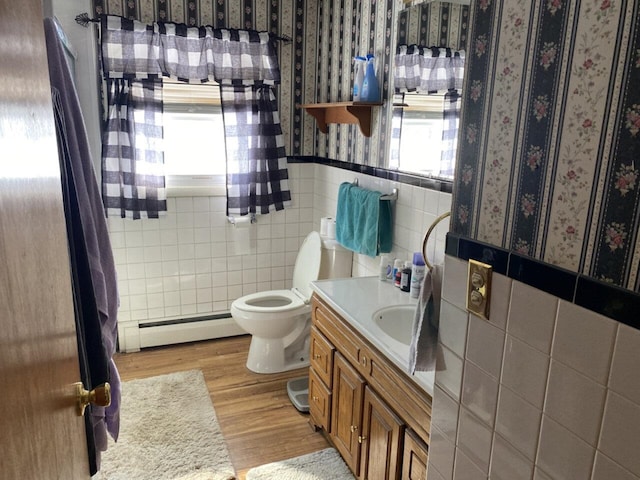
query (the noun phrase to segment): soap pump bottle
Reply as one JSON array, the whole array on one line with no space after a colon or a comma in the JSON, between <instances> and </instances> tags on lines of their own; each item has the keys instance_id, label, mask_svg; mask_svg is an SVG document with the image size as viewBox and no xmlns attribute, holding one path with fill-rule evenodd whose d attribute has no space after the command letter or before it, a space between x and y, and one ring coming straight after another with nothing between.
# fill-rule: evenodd
<instances>
[{"instance_id":1,"label":"soap pump bottle","mask_svg":"<svg viewBox=\"0 0 640 480\"><path fill-rule=\"evenodd\" d=\"M375 57L369 53L366 58L366 72L362 83L361 96L361 101L368 102L378 102L380 99L380 92L377 78L375 70Z\"/></svg>"}]
</instances>

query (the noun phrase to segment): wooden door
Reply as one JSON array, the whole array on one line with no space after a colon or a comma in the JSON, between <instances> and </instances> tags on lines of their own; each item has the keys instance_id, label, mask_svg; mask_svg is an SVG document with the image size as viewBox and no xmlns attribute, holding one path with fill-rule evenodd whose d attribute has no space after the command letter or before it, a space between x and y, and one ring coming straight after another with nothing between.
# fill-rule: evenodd
<instances>
[{"instance_id":1,"label":"wooden door","mask_svg":"<svg viewBox=\"0 0 640 480\"><path fill-rule=\"evenodd\" d=\"M81 479L89 477L84 420L76 415L73 383L80 379L68 252L57 149L45 46L41 0L0 1L0 158L0 384L2 388L0 401L0 477L10 479Z\"/></svg>"},{"instance_id":2,"label":"wooden door","mask_svg":"<svg viewBox=\"0 0 640 480\"><path fill-rule=\"evenodd\" d=\"M404 429L404 422L389 408L385 402L368 387L365 387L362 428L362 447L360 471L360 480L387 480L400 479L402 456L402 445Z\"/></svg>"},{"instance_id":3,"label":"wooden door","mask_svg":"<svg viewBox=\"0 0 640 480\"><path fill-rule=\"evenodd\" d=\"M360 444L358 440L361 432L362 405L365 381L340 353L336 352L334 356L334 370L332 396L331 423L331 430L330 435L334 444L341 454L345 461L356 475L358 475L360 454Z\"/></svg>"}]
</instances>

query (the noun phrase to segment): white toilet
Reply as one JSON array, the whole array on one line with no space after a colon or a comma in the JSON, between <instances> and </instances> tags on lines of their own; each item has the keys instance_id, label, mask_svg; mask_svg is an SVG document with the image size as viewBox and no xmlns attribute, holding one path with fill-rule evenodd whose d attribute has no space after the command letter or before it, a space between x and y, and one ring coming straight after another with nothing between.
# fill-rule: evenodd
<instances>
[{"instance_id":1,"label":"white toilet","mask_svg":"<svg viewBox=\"0 0 640 480\"><path fill-rule=\"evenodd\" d=\"M294 268L292 289L264 291L240 297L232 303L230 313L239 326L252 335L246 366L249 370L259 373L275 373L309 366L309 349L311 312L310 301L312 293L309 283L317 279L351 277L352 253L342 247L334 240L322 238L318 232L311 232L304 241L298 253Z\"/></svg>"}]
</instances>

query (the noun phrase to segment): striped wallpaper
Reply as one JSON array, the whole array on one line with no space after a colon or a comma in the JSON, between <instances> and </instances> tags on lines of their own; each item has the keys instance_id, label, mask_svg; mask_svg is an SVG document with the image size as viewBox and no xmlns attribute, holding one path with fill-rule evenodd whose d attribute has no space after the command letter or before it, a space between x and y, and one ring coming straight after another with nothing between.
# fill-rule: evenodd
<instances>
[{"instance_id":1,"label":"striped wallpaper","mask_svg":"<svg viewBox=\"0 0 640 480\"><path fill-rule=\"evenodd\" d=\"M458 169L454 190L453 232L511 250L640 293L639 262L640 192L638 185L640 150L640 30L640 1L610 0L566 1L483 0L475 3L471 13L471 23Z\"/></svg>"}]
</instances>

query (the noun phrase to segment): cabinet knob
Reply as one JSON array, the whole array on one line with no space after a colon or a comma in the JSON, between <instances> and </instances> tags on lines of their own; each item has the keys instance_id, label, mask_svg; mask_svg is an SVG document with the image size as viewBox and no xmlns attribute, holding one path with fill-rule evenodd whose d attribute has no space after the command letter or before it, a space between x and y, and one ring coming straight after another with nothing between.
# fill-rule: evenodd
<instances>
[{"instance_id":1,"label":"cabinet knob","mask_svg":"<svg viewBox=\"0 0 640 480\"><path fill-rule=\"evenodd\" d=\"M358 442L361 444L368 439L367 438L366 436L365 436L358 436Z\"/></svg>"},{"instance_id":2,"label":"cabinet knob","mask_svg":"<svg viewBox=\"0 0 640 480\"><path fill-rule=\"evenodd\" d=\"M367 361L368 361L366 357L364 355L361 360L361 364L366 367L367 365Z\"/></svg>"},{"instance_id":3,"label":"cabinet knob","mask_svg":"<svg viewBox=\"0 0 640 480\"><path fill-rule=\"evenodd\" d=\"M353 433L357 431L358 429L358 427L354 425L351 425L350 430Z\"/></svg>"},{"instance_id":4,"label":"cabinet knob","mask_svg":"<svg viewBox=\"0 0 640 480\"><path fill-rule=\"evenodd\" d=\"M318 353L314 354L314 359L318 360L319 359L321 358L321 354L316 354Z\"/></svg>"},{"instance_id":5,"label":"cabinet knob","mask_svg":"<svg viewBox=\"0 0 640 480\"><path fill-rule=\"evenodd\" d=\"M313 401L317 403L319 401L319 397L318 396L314 396L312 397Z\"/></svg>"}]
</instances>

